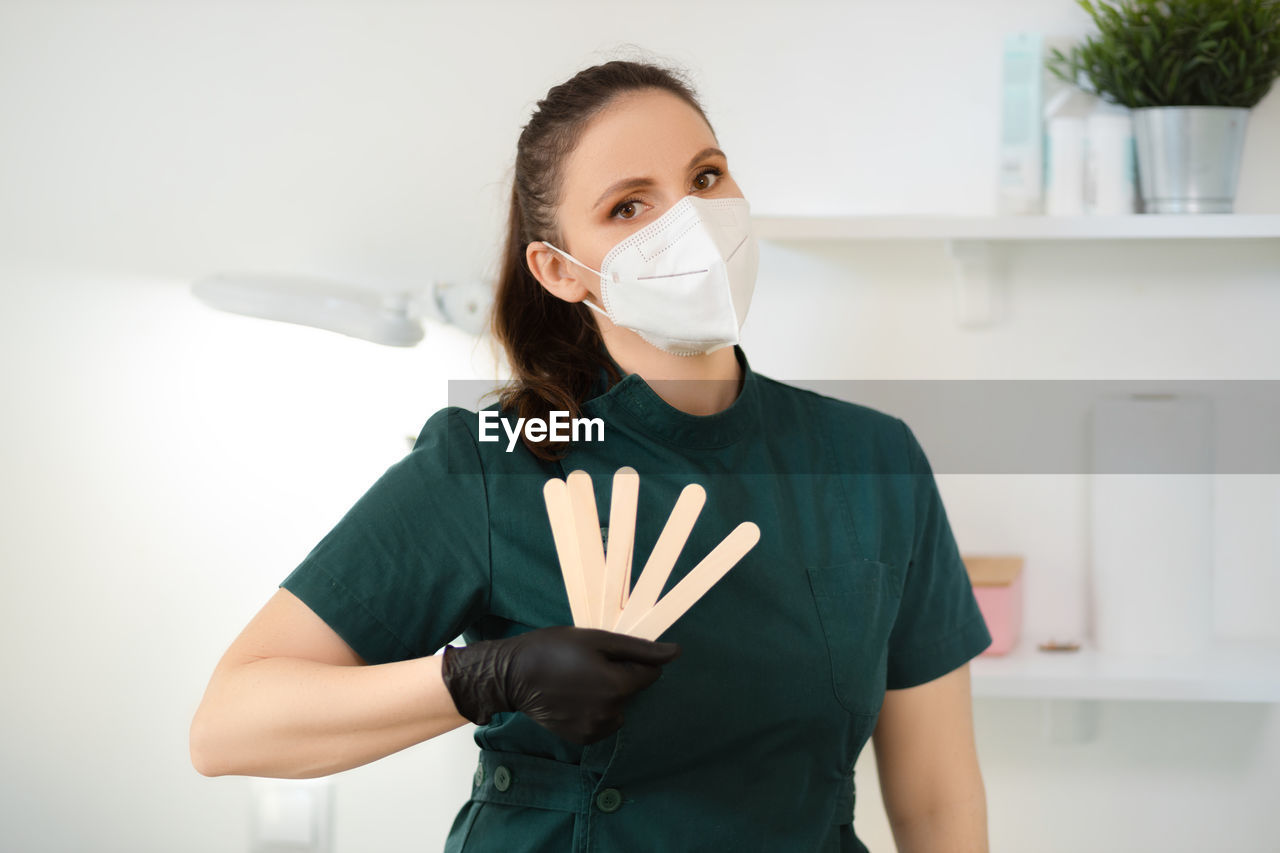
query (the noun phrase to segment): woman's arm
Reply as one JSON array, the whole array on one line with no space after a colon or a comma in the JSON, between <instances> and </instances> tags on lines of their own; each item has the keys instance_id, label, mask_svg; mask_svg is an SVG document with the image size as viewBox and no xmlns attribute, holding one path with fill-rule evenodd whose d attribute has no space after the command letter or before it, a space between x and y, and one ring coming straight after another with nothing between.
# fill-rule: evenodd
<instances>
[{"instance_id":1,"label":"woman's arm","mask_svg":"<svg viewBox=\"0 0 1280 853\"><path fill-rule=\"evenodd\" d=\"M985 791L978 762L973 729L969 667L967 663L949 673L924 684L900 690L888 690L872 737L883 799L899 853L988 853L988 844Z\"/></svg>"},{"instance_id":2,"label":"woman's arm","mask_svg":"<svg viewBox=\"0 0 1280 853\"><path fill-rule=\"evenodd\" d=\"M190 752L193 766L205 776L244 775L282 778L313 778L360 766L453 729L468 721L459 713L441 677L441 655L367 666L348 644L295 595L281 587L244 629L217 665L190 727Z\"/></svg>"}]
</instances>

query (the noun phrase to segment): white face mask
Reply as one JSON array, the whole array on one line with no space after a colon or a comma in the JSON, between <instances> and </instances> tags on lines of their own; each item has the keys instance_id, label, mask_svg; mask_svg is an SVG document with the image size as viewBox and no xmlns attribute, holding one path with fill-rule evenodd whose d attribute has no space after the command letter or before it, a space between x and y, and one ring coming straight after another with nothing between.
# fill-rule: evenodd
<instances>
[{"instance_id":1,"label":"white face mask","mask_svg":"<svg viewBox=\"0 0 1280 853\"><path fill-rule=\"evenodd\" d=\"M690 195L683 198L656 220L620 241L605 256L598 272L548 242L542 242L571 261L600 276L603 310L588 301L587 305L621 327L631 329L655 347L677 355L698 355L739 343L740 330L748 312L757 274L758 246L746 198L705 199Z\"/></svg>"}]
</instances>

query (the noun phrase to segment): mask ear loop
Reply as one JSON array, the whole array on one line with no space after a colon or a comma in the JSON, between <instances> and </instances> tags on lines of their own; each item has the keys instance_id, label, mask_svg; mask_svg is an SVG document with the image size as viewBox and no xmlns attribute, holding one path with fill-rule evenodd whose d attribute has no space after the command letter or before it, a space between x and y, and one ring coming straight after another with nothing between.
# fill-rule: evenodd
<instances>
[{"instance_id":1,"label":"mask ear loop","mask_svg":"<svg viewBox=\"0 0 1280 853\"><path fill-rule=\"evenodd\" d=\"M592 272L599 277L603 281L604 277L603 274L582 263L571 255L546 241L540 241L545 246L553 250L574 263ZM605 317L611 319L608 312L584 298L583 303L593 310Z\"/></svg>"}]
</instances>

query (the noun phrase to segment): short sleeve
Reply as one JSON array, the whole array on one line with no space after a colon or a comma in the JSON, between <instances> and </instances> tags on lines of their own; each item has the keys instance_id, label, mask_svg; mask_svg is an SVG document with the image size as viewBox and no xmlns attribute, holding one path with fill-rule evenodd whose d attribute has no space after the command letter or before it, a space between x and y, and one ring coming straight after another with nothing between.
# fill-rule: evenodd
<instances>
[{"instance_id":1,"label":"short sleeve","mask_svg":"<svg viewBox=\"0 0 1280 853\"><path fill-rule=\"evenodd\" d=\"M891 690L912 687L944 675L978 655L993 642L979 607L953 534L928 459L911 429L899 418L906 437L914 513L913 533L899 613L890 635L886 687Z\"/></svg>"},{"instance_id":2,"label":"short sleeve","mask_svg":"<svg viewBox=\"0 0 1280 853\"><path fill-rule=\"evenodd\" d=\"M370 665L432 655L483 615L488 604L490 574L488 505L485 481L474 437L465 422L466 409L451 406L439 410L427 420L412 451L385 471L280 584L306 603Z\"/></svg>"}]
</instances>

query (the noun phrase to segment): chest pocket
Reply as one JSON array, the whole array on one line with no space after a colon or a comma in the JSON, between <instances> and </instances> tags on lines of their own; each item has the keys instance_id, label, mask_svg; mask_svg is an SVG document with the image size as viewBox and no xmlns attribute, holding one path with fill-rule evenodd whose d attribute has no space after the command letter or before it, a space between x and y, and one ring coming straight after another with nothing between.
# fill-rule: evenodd
<instances>
[{"instance_id":1,"label":"chest pocket","mask_svg":"<svg viewBox=\"0 0 1280 853\"><path fill-rule=\"evenodd\" d=\"M863 558L854 558L839 564L806 569L830 660L833 688L838 703L852 714L877 715L883 702L887 669L888 638L901 600L902 586L898 566Z\"/></svg>"}]
</instances>

